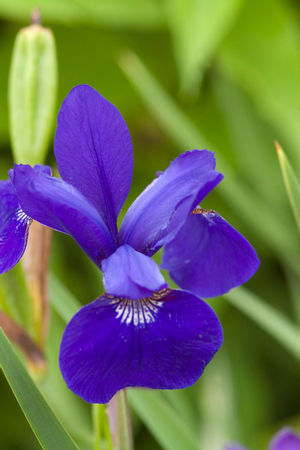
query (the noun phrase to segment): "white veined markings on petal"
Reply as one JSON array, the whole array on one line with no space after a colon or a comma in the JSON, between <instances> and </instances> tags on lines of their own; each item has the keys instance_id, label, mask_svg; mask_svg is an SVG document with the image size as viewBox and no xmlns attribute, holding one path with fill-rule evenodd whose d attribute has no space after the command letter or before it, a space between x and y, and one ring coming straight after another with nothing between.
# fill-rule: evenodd
<instances>
[{"instance_id":1,"label":"white veined markings on petal","mask_svg":"<svg viewBox=\"0 0 300 450\"><path fill-rule=\"evenodd\" d=\"M107 294L107 297L112 299L111 303L114 305L117 319L120 319L121 323L126 323L127 326L132 323L136 326L145 326L145 324L151 323L155 322L159 309L163 306L163 301L159 300L166 295L168 289L166 289L154 294L153 297L139 299L135 300L124 298L117 298Z\"/></svg>"},{"instance_id":2,"label":"white veined markings on petal","mask_svg":"<svg viewBox=\"0 0 300 450\"><path fill-rule=\"evenodd\" d=\"M18 222L23 225L25 223L26 225L30 223L31 222L31 218L20 208L18 208L15 215L17 222Z\"/></svg>"}]
</instances>

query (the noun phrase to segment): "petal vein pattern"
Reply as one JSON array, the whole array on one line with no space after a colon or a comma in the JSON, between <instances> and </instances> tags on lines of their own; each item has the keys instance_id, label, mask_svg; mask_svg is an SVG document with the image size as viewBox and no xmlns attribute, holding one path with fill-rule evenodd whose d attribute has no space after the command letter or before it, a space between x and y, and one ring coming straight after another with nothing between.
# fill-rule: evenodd
<instances>
[{"instance_id":1,"label":"petal vein pattern","mask_svg":"<svg viewBox=\"0 0 300 450\"><path fill-rule=\"evenodd\" d=\"M130 325L132 322L134 326L145 326L145 324L150 323L155 321L157 313L164 303L158 299L163 297L167 294L168 290L164 289L156 293L153 293L153 297L137 299L133 300L124 298L116 298L107 294L106 293L106 297L112 299L111 303L115 306L116 318L120 319L121 323L126 323L126 325Z\"/></svg>"},{"instance_id":2,"label":"petal vein pattern","mask_svg":"<svg viewBox=\"0 0 300 450\"><path fill-rule=\"evenodd\" d=\"M148 186L130 207L126 214L120 230L120 238L122 243L127 243L137 250L147 255L151 256L163 245L172 240L192 209L222 180L223 176L215 170L215 159L212 152L195 150L181 155L172 162L168 169Z\"/></svg>"},{"instance_id":3,"label":"petal vein pattern","mask_svg":"<svg viewBox=\"0 0 300 450\"><path fill-rule=\"evenodd\" d=\"M247 281L256 271L259 265L259 260L254 249L247 240L215 211L197 208L189 216L183 226L178 232L174 239L165 246L161 268L169 271L170 276L178 286L191 291L203 298L221 295Z\"/></svg>"},{"instance_id":4,"label":"petal vein pattern","mask_svg":"<svg viewBox=\"0 0 300 450\"><path fill-rule=\"evenodd\" d=\"M15 165L15 167L10 173L12 181L15 187L22 210L30 217L49 227L72 236L92 260L99 266L102 259L110 255L115 250L115 245L107 228L96 209L72 186L62 180L52 177L42 172L38 172L29 166L25 165Z\"/></svg>"},{"instance_id":5,"label":"petal vein pattern","mask_svg":"<svg viewBox=\"0 0 300 450\"><path fill-rule=\"evenodd\" d=\"M82 85L74 87L64 101L59 113L55 138L55 154L59 171L63 179L81 192L98 210L115 240L117 235L116 220L130 189L133 166L133 153L130 135L125 122L118 110L91 87L86 85Z\"/></svg>"},{"instance_id":6,"label":"petal vein pattern","mask_svg":"<svg viewBox=\"0 0 300 450\"><path fill-rule=\"evenodd\" d=\"M29 228L31 220L21 209L12 183L9 181L0 181L0 274L8 271L19 261L23 254L26 247Z\"/></svg>"},{"instance_id":7,"label":"petal vein pattern","mask_svg":"<svg viewBox=\"0 0 300 450\"><path fill-rule=\"evenodd\" d=\"M223 336L221 324L210 306L194 295L183 291L173 291L168 289L163 293L156 293L159 298L147 300L134 300L126 305L126 300L105 295L84 307L72 318L64 333L60 350L60 366L64 379L71 390L87 401L93 403L107 403L118 390L131 386L136 386L161 389L175 389L190 386L200 377L205 367L222 344ZM150 315L146 320L144 306L154 305ZM138 303L140 309L133 310Z\"/></svg>"}]
</instances>

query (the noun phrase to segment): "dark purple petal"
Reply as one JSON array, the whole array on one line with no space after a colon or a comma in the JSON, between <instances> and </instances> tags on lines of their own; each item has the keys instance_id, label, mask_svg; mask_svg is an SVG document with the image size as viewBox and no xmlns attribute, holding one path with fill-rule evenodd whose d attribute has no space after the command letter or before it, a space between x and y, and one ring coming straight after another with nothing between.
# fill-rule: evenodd
<instances>
[{"instance_id":1,"label":"dark purple petal","mask_svg":"<svg viewBox=\"0 0 300 450\"><path fill-rule=\"evenodd\" d=\"M62 180L52 177L42 172L38 172L27 165L15 165L14 169L11 173L11 178L13 182L17 193L18 199L23 211L29 216L35 220L58 231L66 233L71 235L94 262L99 265L102 258L107 257L114 251L115 247L109 232L101 217L97 211L83 196L83 195L72 186Z\"/></svg>"},{"instance_id":2,"label":"dark purple petal","mask_svg":"<svg viewBox=\"0 0 300 450\"><path fill-rule=\"evenodd\" d=\"M60 366L64 379L71 390L85 400L92 403L107 403L117 391L126 387L133 386L162 389L171 389L184 388L195 383L222 343L223 337L221 324L211 307L189 292L164 290L154 294L151 298L145 298L138 300L121 299L111 296L105 295L84 307L72 318L64 333L60 350Z\"/></svg>"},{"instance_id":3,"label":"dark purple petal","mask_svg":"<svg viewBox=\"0 0 300 450\"><path fill-rule=\"evenodd\" d=\"M64 101L58 115L57 127L55 139L55 152L58 168L62 178L76 188L97 208L108 227L114 236L116 235L116 220L130 189L133 165L133 155L131 139L128 129L119 111L90 86L81 85L73 88Z\"/></svg>"},{"instance_id":4,"label":"dark purple petal","mask_svg":"<svg viewBox=\"0 0 300 450\"><path fill-rule=\"evenodd\" d=\"M117 249L112 255L102 261L101 265L103 273L103 279L104 287L107 293L119 297L125 297L135 299L151 296L152 292L168 287L156 264L151 258L136 251L131 247L125 244Z\"/></svg>"},{"instance_id":5,"label":"dark purple petal","mask_svg":"<svg viewBox=\"0 0 300 450\"><path fill-rule=\"evenodd\" d=\"M172 242L166 245L163 256L162 268L168 270L171 277L181 288L189 290L202 297L212 297L223 294L247 281L256 271L260 264L255 251L246 239L216 212L197 209L199 214L191 214Z\"/></svg>"},{"instance_id":6,"label":"dark purple petal","mask_svg":"<svg viewBox=\"0 0 300 450\"><path fill-rule=\"evenodd\" d=\"M220 182L223 176L215 170L215 159L212 153L206 150L201 151L195 150L181 155L172 162L168 169L150 184L135 201L126 213L120 232L121 241L130 245L138 251L150 256L154 254L160 247L170 241L183 224L191 210Z\"/></svg>"},{"instance_id":7,"label":"dark purple petal","mask_svg":"<svg viewBox=\"0 0 300 450\"><path fill-rule=\"evenodd\" d=\"M26 247L28 232L31 221L31 219L22 211L18 202L14 187L10 181L0 181L0 272L1 274L8 271L19 261L23 254Z\"/></svg>"},{"instance_id":8,"label":"dark purple petal","mask_svg":"<svg viewBox=\"0 0 300 450\"><path fill-rule=\"evenodd\" d=\"M270 443L269 448L269 450L300 450L300 436L295 434L291 428L285 427L277 433L275 435Z\"/></svg>"}]
</instances>

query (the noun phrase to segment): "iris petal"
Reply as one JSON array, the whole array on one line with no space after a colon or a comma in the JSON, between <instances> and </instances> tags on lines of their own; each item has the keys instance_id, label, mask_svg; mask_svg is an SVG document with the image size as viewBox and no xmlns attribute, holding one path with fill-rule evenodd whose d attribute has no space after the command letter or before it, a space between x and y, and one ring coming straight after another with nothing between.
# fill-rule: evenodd
<instances>
[{"instance_id":1,"label":"iris petal","mask_svg":"<svg viewBox=\"0 0 300 450\"><path fill-rule=\"evenodd\" d=\"M62 180L50 176L44 173L39 173L28 165L15 165L14 169L11 173L11 178L15 186L18 198L23 211L29 216L35 220L58 231L70 234L93 261L99 265L102 258L107 257L114 251L115 247L107 228L96 209L72 186Z\"/></svg>"},{"instance_id":2,"label":"iris petal","mask_svg":"<svg viewBox=\"0 0 300 450\"><path fill-rule=\"evenodd\" d=\"M103 281L106 292L114 295L118 297L128 297L132 299L137 299L141 297L146 297L151 295L153 291L159 290L168 287L156 264L151 258L136 251L128 245L123 245L116 250L109 258L103 260L101 265L103 272Z\"/></svg>"},{"instance_id":3,"label":"iris petal","mask_svg":"<svg viewBox=\"0 0 300 450\"><path fill-rule=\"evenodd\" d=\"M130 245L138 251L150 256L154 254L160 247L173 239L176 233L183 224L191 210L220 182L223 176L215 170L215 161L213 153L205 150L201 151L195 150L183 154L176 158L165 172L152 182L133 203L126 214L120 230L120 238L122 242Z\"/></svg>"},{"instance_id":4,"label":"iris petal","mask_svg":"<svg viewBox=\"0 0 300 450\"><path fill-rule=\"evenodd\" d=\"M172 242L166 245L163 256L162 268L168 270L171 277L181 288L189 290L202 297L212 297L223 294L232 288L240 285L248 280L256 271L260 263L254 249L245 238L218 214L214 211L198 209L199 214L191 214Z\"/></svg>"},{"instance_id":5,"label":"iris petal","mask_svg":"<svg viewBox=\"0 0 300 450\"><path fill-rule=\"evenodd\" d=\"M23 254L26 247L28 232L31 220L21 209L16 195L14 187L10 181L0 181L0 274L9 271L20 259Z\"/></svg>"},{"instance_id":6,"label":"iris petal","mask_svg":"<svg viewBox=\"0 0 300 450\"><path fill-rule=\"evenodd\" d=\"M300 436L295 434L292 429L291 429L287 427L281 430L275 435L270 443L269 448L269 450L299 450L300 448Z\"/></svg>"},{"instance_id":7,"label":"iris petal","mask_svg":"<svg viewBox=\"0 0 300 450\"><path fill-rule=\"evenodd\" d=\"M58 115L57 127L55 139L55 152L58 168L62 178L80 191L98 210L114 237L117 233L116 220L130 189L133 165L133 155L131 139L128 129L119 111L90 86L80 85L72 89L64 101Z\"/></svg>"},{"instance_id":8,"label":"iris petal","mask_svg":"<svg viewBox=\"0 0 300 450\"><path fill-rule=\"evenodd\" d=\"M221 325L213 310L204 302L192 294L182 291L164 290L155 294L152 298L136 300L120 299L105 295L84 307L74 316L64 332L60 352L60 366L64 379L71 390L85 400L92 403L107 403L118 390L131 386L165 389L185 388L196 382L215 353L221 346L223 337Z\"/></svg>"}]
</instances>

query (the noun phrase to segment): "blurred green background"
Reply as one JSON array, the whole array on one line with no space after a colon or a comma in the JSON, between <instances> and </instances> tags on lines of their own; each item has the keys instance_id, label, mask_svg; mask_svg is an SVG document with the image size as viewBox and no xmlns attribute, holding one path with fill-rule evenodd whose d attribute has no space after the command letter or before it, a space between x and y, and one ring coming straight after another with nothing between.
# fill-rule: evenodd
<instances>
[{"instance_id":1,"label":"blurred green background","mask_svg":"<svg viewBox=\"0 0 300 450\"><path fill-rule=\"evenodd\" d=\"M299 238L284 186L274 145L275 138L281 143L296 173L300 176L300 6L297 0L140 0L0 0L0 175L3 180L13 163L9 140L7 90L9 69L14 39L18 29L27 25L33 8L39 5L44 25L51 27L56 38L59 75L58 107L73 86L82 83L90 84L119 108L127 123L133 139L135 162L133 182L128 202L132 201L153 178L157 170L163 170L179 153L192 148L207 148L216 152L217 168L224 173L225 179L202 205L216 210L249 239L257 251L262 264L259 271L247 284L246 288L295 323L300 325L300 265ZM300 375L298 359L280 342L280 327L270 334L267 328L255 321L224 297L210 302L220 316L224 329L224 346L196 385L184 391L168 392L162 394L172 411L196 438L201 450L221 450L226 441L236 441L255 450L264 449L272 434L284 425L289 424L300 431ZM83 304L95 299L102 291L100 272L67 236L54 234L50 269ZM30 450L39 446L5 380L1 374L0 431L0 448L10 450ZM62 413L62 420L73 435L78 422L87 436L90 432L90 413L86 405L66 393L60 379L47 390L59 412L68 404L69 412ZM136 448L145 450L168 449L158 431L151 428L139 410L133 405ZM55 356L64 326L60 318L53 311L50 334ZM54 167L55 162L51 146L47 162ZM248 300L242 292L236 303L246 304ZM53 356L53 376L60 377ZM79 447L86 448L88 440Z\"/></svg>"}]
</instances>

